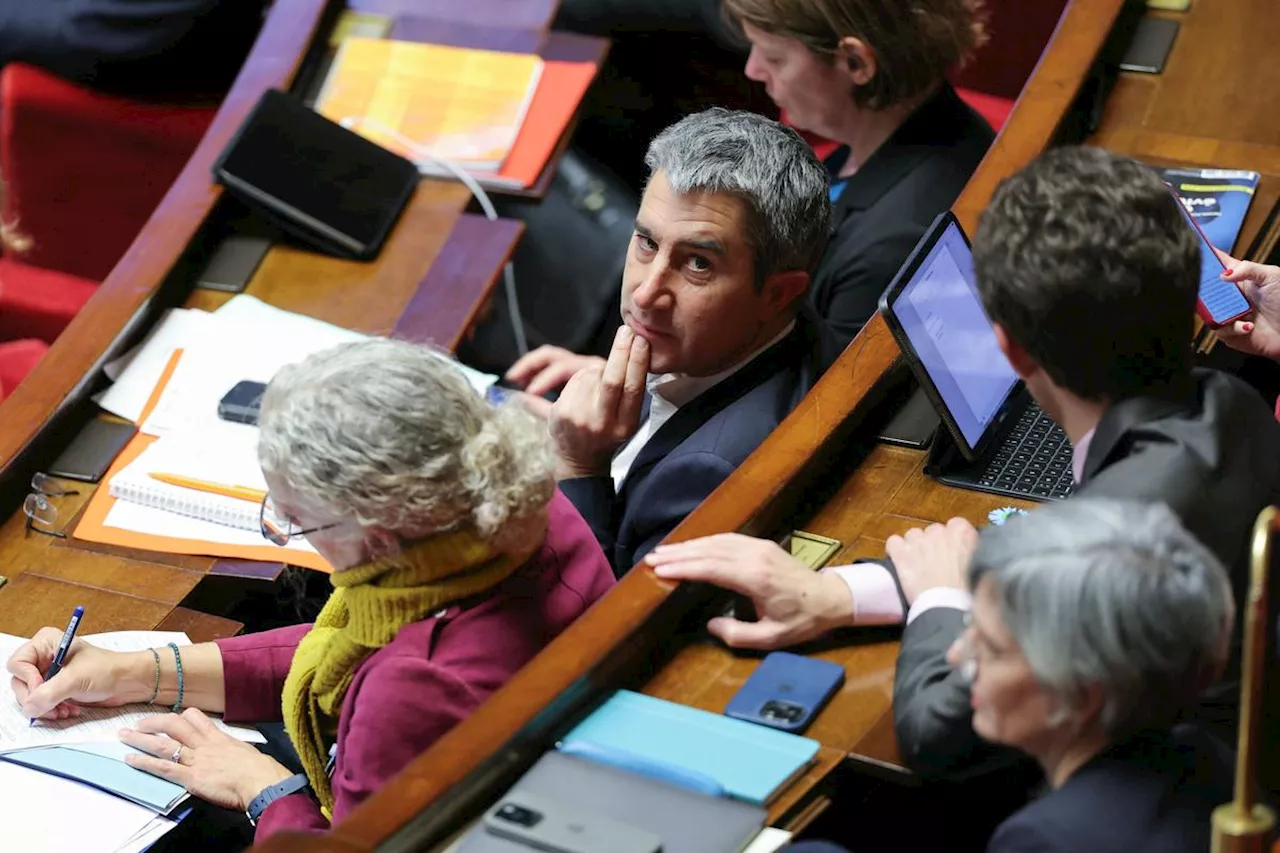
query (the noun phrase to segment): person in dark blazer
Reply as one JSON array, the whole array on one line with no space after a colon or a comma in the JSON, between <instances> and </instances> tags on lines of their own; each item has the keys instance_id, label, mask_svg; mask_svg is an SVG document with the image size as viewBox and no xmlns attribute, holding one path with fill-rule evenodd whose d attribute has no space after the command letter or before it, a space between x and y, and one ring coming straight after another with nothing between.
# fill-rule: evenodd
<instances>
[{"instance_id":1,"label":"person in dark blazer","mask_svg":"<svg viewBox=\"0 0 1280 853\"><path fill-rule=\"evenodd\" d=\"M834 231L814 270L807 298L814 312L826 322L841 345L848 344L875 311L879 297L935 217L952 205L990 146L995 134L983 118L963 103L944 76L985 40L978 3L962 0L726 0L725 18L751 46L744 73L762 85L793 127L839 143L825 162L834 209ZM556 345L544 345L519 358L506 373L507 380L537 396L557 390L578 370L602 363L595 356L576 354ZM613 0L573 4L573 19L583 24L588 19L624 29L644 20L695 19L710 7L683 0Z\"/></svg>"},{"instance_id":2,"label":"person in dark blazer","mask_svg":"<svg viewBox=\"0 0 1280 853\"><path fill-rule=\"evenodd\" d=\"M974 727L983 739L1019 750L1039 763L1048 792L1001 822L986 847L988 853L1201 853L1210 847L1211 811L1232 799L1233 753L1202 727L1175 723L1222 667L1234 614L1231 585L1219 560L1162 505L1080 497L984 531L970 561L966 584L974 599L970 619L949 648L949 663L970 686ZM840 849L828 844L803 843L784 848L790 853L828 853Z\"/></svg>"},{"instance_id":3,"label":"person in dark blazer","mask_svg":"<svg viewBox=\"0 0 1280 853\"><path fill-rule=\"evenodd\" d=\"M0 65L18 61L42 67L72 81L126 94L221 93L230 85L248 53L261 26L268 0L36 0L0 0L0 31L5 35L0 47Z\"/></svg>"},{"instance_id":4,"label":"person in dark blazer","mask_svg":"<svg viewBox=\"0 0 1280 853\"><path fill-rule=\"evenodd\" d=\"M944 76L986 40L977 3L953 0L726 0L723 9L751 46L744 73L761 84L792 126L839 144L826 160L835 210L835 233L816 273L809 297L814 308L844 340L852 338L875 312L877 300L935 217L953 204L995 137L989 124L961 100Z\"/></svg>"},{"instance_id":5,"label":"person in dark blazer","mask_svg":"<svg viewBox=\"0 0 1280 853\"><path fill-rule=\"evenodd\" d=\"M557 447L560 487L591 525L618 573L626 572L726 478L786 416L838 352L838 345L821 322L804 311L804 296L829 232L830 214L824 170L797 133L756 114L713 109L682 119L653 140L645 161L653 172L643 197L625 267L621 298L623 322L606 363L576 372L552 408L548 425Z\"/></svg>"},{"instance_id":6,"label":"person in dark blazer","mask_svg":"<svg viewBox=\"0 0 1280 853\"><path fill-rule=\"evenodd\" d=\"M1043 409L1061 425L1074 445L1075 498L1100 496L1166 503L1229 569L1236 598L1242 598L1248 582L1248 545L1254 518L1263 507L1280 500L1280 426L1255 391L1232 375L1192 369L1190 345L1198 287L1199 248L1173 197L1154 172L1138 162L1089 147L1053 149L999 186L973 240L977 286L1004 353ZM716 583L752 597L762 618L756 624L717 619L710 629L732 645L771 648L803 642L837 626L905 623L895 679L894 712L899 749L908 766L926 777L968 778L1014 758L1009 751L984 744L972 728L969 686L946 661L946 651L962 632L971 601L963 586L965 565L977 533L966 520L957 520L887 539L885 564L861 563L814 574L770 543L729 535L662 548L648 558L663 577ZM1203 698L1196 716L1230 738L1238 709L1239 631L1224 676Z\"/></svg>"}]
</instances>

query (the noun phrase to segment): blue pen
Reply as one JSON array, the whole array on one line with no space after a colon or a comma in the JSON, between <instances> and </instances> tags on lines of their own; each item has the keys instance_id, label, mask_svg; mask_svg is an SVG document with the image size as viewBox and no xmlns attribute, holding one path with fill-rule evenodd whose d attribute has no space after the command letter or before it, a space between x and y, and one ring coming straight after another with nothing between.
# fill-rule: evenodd
<instances>
[{"instance_id":1,"label":"blue pen","mask_svg":"<svg viewBox=\"0 0 1280 853\"><path fill-rule=\"evenodd\" d=\"M44 675L44 681L49 681L60 671L70 646L73 641L84 612L84 606L77 606L74 611L62 638L54 658L48 670ZM35 718L30 718L30 724L34 726Z\"/></svg>"}]
</instances>

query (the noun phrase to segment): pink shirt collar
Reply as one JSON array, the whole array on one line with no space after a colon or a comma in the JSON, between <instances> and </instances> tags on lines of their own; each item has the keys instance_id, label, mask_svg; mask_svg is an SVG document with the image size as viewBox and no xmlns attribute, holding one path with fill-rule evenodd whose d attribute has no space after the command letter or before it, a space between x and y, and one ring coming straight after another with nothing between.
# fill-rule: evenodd
<instances>
[{"instance_id":1,"label":"pink shirt collar","mask_svg":"<svg viewBox=\"0 0 1280 853\"><path fill-rule=\"evenodd\" d=\"M1089 430L1073 447L1072 458L1072 470L1074 482L1079 485L1082 481L1089 448L1096 429Z\"/></svg>"}]
</instances>

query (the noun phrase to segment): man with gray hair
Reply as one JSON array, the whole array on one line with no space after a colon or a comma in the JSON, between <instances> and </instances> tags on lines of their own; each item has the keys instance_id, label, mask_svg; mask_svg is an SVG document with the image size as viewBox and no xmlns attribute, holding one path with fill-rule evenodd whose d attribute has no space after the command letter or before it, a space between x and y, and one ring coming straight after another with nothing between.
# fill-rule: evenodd
<instances>
[{"instance_id":1,"label":"man with gray hair","mask_svg":"<svg viewBox=\"0 0 1280 853\"><path fill-rule=\"evenodd\" d=\"M829 238L831 215L826 172L807 145L793 131L759 115L716 108L684 118L654 139L645 160L652 173L642 199L624 271L621 298L622 323L606 362L588 361L569 381L548 416L558 455L557 474L562 489L589 522L618 573L625 572L661 540L741 463L794 407L838 353L837 340L805 306L806 291Z\"/></svg>"}]
</instances>

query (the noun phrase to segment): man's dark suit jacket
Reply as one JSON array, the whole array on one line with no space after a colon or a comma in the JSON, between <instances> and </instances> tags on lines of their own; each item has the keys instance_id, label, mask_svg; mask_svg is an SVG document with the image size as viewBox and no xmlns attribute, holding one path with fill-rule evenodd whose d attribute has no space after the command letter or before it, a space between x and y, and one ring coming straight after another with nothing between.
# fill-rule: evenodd
<instances>
[{"instance_id":1,"label":"man's dark suit jacket","mask_svg":"<svg viewBox=\"0 0 1280 853\"><path fill-rule=\"evenodd\" d=\"M0 64L19 61L45 68L61 76L101 88L133 94L214 93L225 91L243 63L260 27L266 0L0 0Z\"/></svg>"},{"instance_id":2,"label":"man's dark suit jacket","mask_svg":"<svg viewBox=\"0 0 1280 853\"><path fill-rule=\"evenodd\" d=\"M1202 728L1180 725L1171 732L1151 732L1128 738L1087 762L1060 787L1016 812L998 827L987 846L987 853L1199 853L1209 849L1212 809L1232 799L1232 756L1227 747ZM849 853L842 848L825 842L806 842L782 848L785 853Z\"/></svg>"},{"instance_id":3,"label":"man's dark suit jacket","mask_svg":"<svg viewBox=\"0 0 1280 853\"><path fill-rule=\"evenodd\" d=\"M590 525L620 577L653 548L745 460L799 402L838 353L838 343L823 323L805 310L790 334L727 378L678 409L642 447L617 493L611 476L568 479L558 484Z\"/></svg>"},{"instance_id":4,"label":"man's dark suit jacket","mask_svg":"<svg viewBox=\"0 0 1280 853\"><path fill-rule=\"evenodd\" d=\"M946 84L926 101L848 179L834 207L835 232L817 270L810 294L811 304L844 343L851 339L877 310L878 299L933 220L953 204L995 137L989 124L962 101L950 85ZM839 151L827 164L837 170L844 163Z\"/></svg>"},{"instance_id":5,"label":"man's dark suit jacket","mask_svg":"<svg viewBox=\"0 0 1280 853\"><path fill-rule=\"evenodd\" d=\"M1243 602L1248 583L1249 541L1257 512L1280 499L1280 425L1254 389L1234 377L1217 371L1195 371L1193 393L1122 400L1106 411L1089 444L1082 482L1074 495L1165 502L1175 511L1185 526L1219 557L1230 572L1236 602ZM894 706L895 726L901 754L909 766L924 776L965 777L1012 759L1012 752L984 744L972 729L968 683L945 662L946 651L963 630L963 613L951 608L936 608L923 612L904 629L895 677ZM1231 663L1223 677L1194 713L1232 744L1238 710L1240 619L1236 622Z\"/></svg>"}]
</instances>

